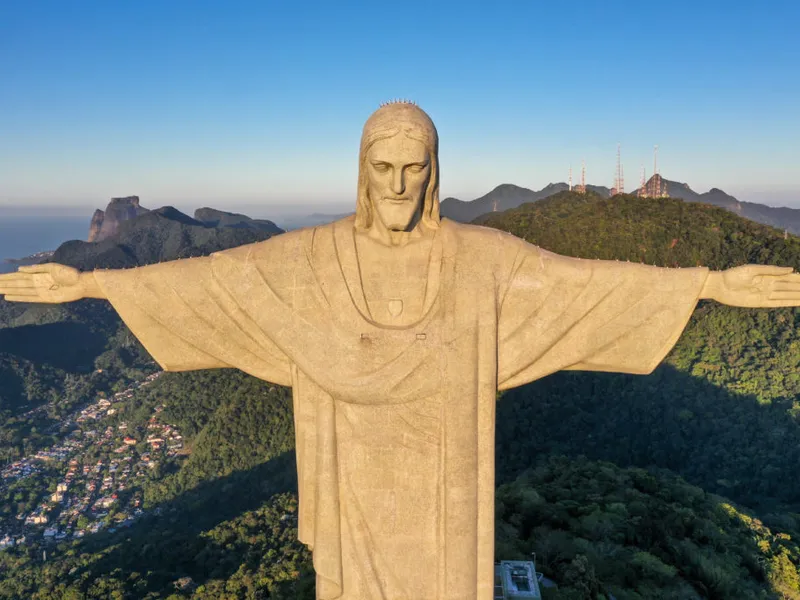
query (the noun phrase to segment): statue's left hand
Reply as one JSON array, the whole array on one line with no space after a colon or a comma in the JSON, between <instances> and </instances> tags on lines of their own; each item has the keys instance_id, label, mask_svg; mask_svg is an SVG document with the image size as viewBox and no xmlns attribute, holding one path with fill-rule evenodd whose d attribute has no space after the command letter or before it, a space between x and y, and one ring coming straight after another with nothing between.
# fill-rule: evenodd
<instances>
[{"instance_id":1,"label":"statue's left hand","mask_svg":"<svg viewBox=\"0 0 800 600\"><path fill-rule=\"evenodd\" d=\"M95 281L92 272L82 273L72 267L56 263L45 263L36 265L20 266L17 272L0 275L0 294L6 301L15 302L58 303L71 302L86 297L96 297L87 292L91 288L87 284Z\"/></svg>"},{"instance_id":2,"label":"statue's left hand","mask_svg":"<svg viewBox=\"0 0 800 600\"><path fill-rule=\"evenodd\" d=\"M800 273L795 273L793 268L761 265L745 265L710 274L702 297L711 298L727 305L752 308L763 307L768 308L794 306L800 306Z\"/></svg>"}]
</instances>

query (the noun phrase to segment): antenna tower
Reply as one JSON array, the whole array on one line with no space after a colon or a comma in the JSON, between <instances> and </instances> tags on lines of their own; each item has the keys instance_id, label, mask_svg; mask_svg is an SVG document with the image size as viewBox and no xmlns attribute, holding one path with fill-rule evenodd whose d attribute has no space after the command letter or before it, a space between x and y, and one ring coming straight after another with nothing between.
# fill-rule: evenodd
<instances>
[{"instance_id":1,"label":"antenna tower","mask_svg":"<svg viewBox=\"0 0 800 600\"><path fill-rule=\"evenodd\" d=\"M640 186L638 192L638 196L642 198L648 198L647 189L646 171L644 166L642 164L641 171L641 177Z\"/></svg>"},{"instance_id":2,"label":"antenna tower","mask_svg":"<svg viewBox=\"0 0 800 600\"><path fill-rule=\"evenodd\" d=\"M661 196L661 188L660 181L661 179L659 174L657 165L658 145L654 145L654 167L653 171L651 197L657 198Z\"/></svg>"},{"instance_id":3,"label":"antenna tower","mask_svg":"<svg viewBox=\"0 0 800 600\"><path fill-rule=\"evenodd\" d=\"M621 146L618 142L617 149L617 160L615 180L615 194L619 194L624 193L624 185L623 170L621 160Z\"/></svg>"},{"instance_id":4,"label":"antenna tower","mask_svg":"<svg viewBox=\"0 0 800 600\"><path fill-rule=\"evenodd\" d=\"M570 164L569 171L569 191L571 191L573 190L572 181L572 169Z\"/></svg>"},{"instance_id":5,"label":"antenna tower","mask_svg":"<svg viewBox=\"0 0 800 600\"><path fill-rule=\"evenodd\" d=\"M585 174L585 160L582 160L581 181L581 183L578 190L579 193L584 194L586 193Z\"/></svg>"}]
</instances>

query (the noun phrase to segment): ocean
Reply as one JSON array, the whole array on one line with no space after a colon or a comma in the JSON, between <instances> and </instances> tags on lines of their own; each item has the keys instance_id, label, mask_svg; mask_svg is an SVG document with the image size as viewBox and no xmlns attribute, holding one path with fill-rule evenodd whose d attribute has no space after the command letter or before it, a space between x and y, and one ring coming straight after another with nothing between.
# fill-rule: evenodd
<instances>
[{"instance_id":1,"label":"ocean","mask_svg":"<svg viewBox=\"0 0 800 600\"><path fill-rule=\"evenodd\" d=\"M0 273L16 270L16 266L5 262L6 258L21 258L42 251L54 250L65 241L77 239L86 240L88 234L90 218L86 217L30 217L0 216Z\"/></svg>"}]
</instances>

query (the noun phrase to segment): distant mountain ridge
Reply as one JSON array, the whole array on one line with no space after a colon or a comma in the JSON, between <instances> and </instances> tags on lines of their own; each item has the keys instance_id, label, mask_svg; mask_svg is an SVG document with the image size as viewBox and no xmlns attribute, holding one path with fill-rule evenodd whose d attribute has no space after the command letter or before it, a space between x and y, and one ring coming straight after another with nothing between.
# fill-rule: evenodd
<instances>
[{"instance_id":1,"label":"distant mountain ridge","mask_svg":"<svg viewBox=\"0 0 800 600\"><path fill-rule=\"evenodd\" d=\"M273 234L283 233L283 230L270 220L260 219L254 219L242 214L227 212L211 208L205 207L196 210L194 216L196 220L207 226L214 227L231 227L258 230Z\"/></svg>"},{"instance_id":2,"label":"distant mountain ridge","mask_svg":"<svg viewBox=\"0 0 800 600\"><path fill-rule=\"evenodd\" d=\"M471 201L463 201L453 197L446 198L441 202L440 211L442 216L461 222L469 222L483 214L495 211L499 212L517 207L528 202L535 202L564 191L568 191L569 187L567 183L552 183L537 191L511 184L501 184L485 195ZM593 186L587 185L587 189L595 192L602 196L610 196L610 189L602 186Z\"/></svg>"},{"instance_id":3,"label":"distant mountain ridge","mask_svg":"<svg viewBox=\"0 0 800 600\"><path fill-rule=\"evenodd\" d=\"M195 256L205 255L224 249L267 239L284 231L268 220L254 220L244 216L208 208L197 210L194 219L170 205L153 210L146 210L138 215L117 221L115 233L95 242L69 241L60 245L49 260L87 270L98 268L125 268Z\"/></svg>"},{"instance_id":4,"label":"distant mountain ridge","mask_svg":"<svg viewBox=\"0 0 800 600\"><path fill-rule=\"evenodd\" d=\"M756 203L740 201L717 187L703 193L696 193L688 184L661 178L667 185L667 190L670 197L681 199L688 202L698 202L720 207L753 221L785 230L796 235L800 235L800 209L785 207L772 207ZM549 184L540 190L536 191L511 184L502 184L483 196L471 201L463 201L450 196L441 202L441 215L459 222L470 222L487 213L500 212L514 208L528 202L536 202L569 189L568 183L560 182ZM611 190L603 186L586 185L587 190L592 191L603 197L610 197ZM638 192L638 188L629 193L634 195Z\"/></svg>"},{"instance_id":5,"label":"distant mountain ridge","mask_svg":"<svg viewBox=\"0 0 800 600\"><path fill-rule=\"evenodd\" d=\"M772 207L757 203L741 201L729 194L718 188L713 188L704 193L697 193L686 183L662 179L666 183L669 196L682 199L688 202L699 202L724 208L738 215L756 222L782 229L796 235L800 235L800 209L785 207ZM630 193L636 194L639 188Z\"/></svg>"}]
</instances>

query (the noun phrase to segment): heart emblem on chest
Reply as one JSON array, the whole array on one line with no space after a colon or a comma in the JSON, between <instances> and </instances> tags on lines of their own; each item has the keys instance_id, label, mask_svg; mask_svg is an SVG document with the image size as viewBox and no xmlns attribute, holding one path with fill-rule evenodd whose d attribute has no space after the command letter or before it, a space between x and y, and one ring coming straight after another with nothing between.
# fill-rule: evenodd
<instances>
[{"instance_id":1,"label":"heart emblem on chest","mask_svg":"<svg viewBox=\"0 0 800 600\"><path fill-rule=\"evenodd\" d=\"M388 311L392 317L397 317L402 313L403 309L403 303L401 299L391 299L388 303Z\"/></svg>"}]
</instances>

